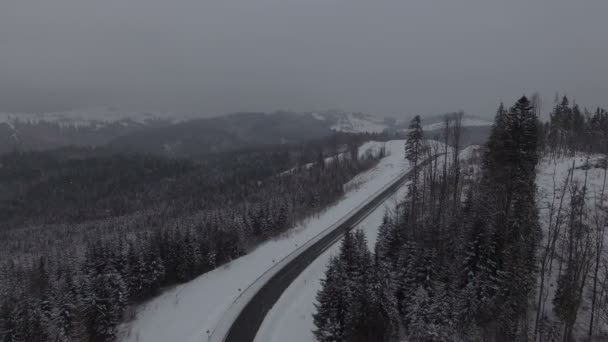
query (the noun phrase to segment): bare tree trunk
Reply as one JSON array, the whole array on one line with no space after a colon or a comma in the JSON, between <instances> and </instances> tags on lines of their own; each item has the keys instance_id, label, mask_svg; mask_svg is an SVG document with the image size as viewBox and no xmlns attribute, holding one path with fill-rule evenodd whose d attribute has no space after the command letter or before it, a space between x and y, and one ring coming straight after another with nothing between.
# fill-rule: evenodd
<instances>
[{"instance_id":1,"label":"bare tree trunk","mask_svg":"<svg viewBox=\"0 0 608 342\"><path fill-rule=\"evenodd\" d=\"M460 148L460 142L462 130L462 123L463 113L459 112L455 117L454 122L453 129L453 144L454 154L453 161L454 179L453 208L453 212L455 213L460 204L460 193L459 191L460 173L459 152Z\"/></svg>"},{"instance_id":2,"label":"bare tree trunk","mask_svg":"<svg viewBox=\"0 0 608 342\"><path fill-rule=\"evenodd\" d=\"M597 231L596 240L596 248L595 255L596 253L593 285L591 310L588 337L591 338L593 333L593 328L595 315L597 292L597 286L599 270L599 266L603 250L604 236L604 228L606 223L602 213L604 201L604 193L606 185L606 178L608 167L605 170L603 180L603 184L600 196L599 203L596 203L595 210L595 222Z\"/></svg>"},{"instance_id":3,"label":"bare tree trunk","mask_svg":"<svg viewBox=\"0 0 608 342\"><path fill-rule=\"evenodd\" d=\"M543 296L544 294L545 274L549 269L549 273L551 272L553 257L556 245L559 238L561 227L561 215L564 199L568 185L573 169L570 169L568 174L565 179L563 184L558 207L555 214L555 205L557 190L555 184L556 167L554 168L553 183L553 197L550 209L547 242L543 254L541 258L540 281L538 297L538 308L535 322L534 337L536 341L538 334L540 315L545 313L544 306ZM555 223L553 223L553 218L555 215Z\"/></svg>"}]
</instances>

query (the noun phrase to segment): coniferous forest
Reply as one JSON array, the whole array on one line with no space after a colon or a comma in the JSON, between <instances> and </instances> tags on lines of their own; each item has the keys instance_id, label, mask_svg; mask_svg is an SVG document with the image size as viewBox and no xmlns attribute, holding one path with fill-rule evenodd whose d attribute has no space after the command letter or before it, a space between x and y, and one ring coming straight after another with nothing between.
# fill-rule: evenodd
<instances>
[{"instance_id":1,"label":"coniferous forest","mask_svg":"<svg viewBox=\"0 0 608 342\"><path fill-rule=\"evenodd\" d=\"M546 124L539 121L539 105L524 96L507 109L502 103L497 111L491 133L475 172L466 172L456 152L460 149L461 115L446 116L442 144L425 141L418 116L411 121L405 149L406 155L414 169L407 196L383 219L373 253L369 249L363 231L350 232L342 239L340 251L329 262L316 302L314 335L319 342L357 341L576 341L575 322L583 326L579 335L586 338L601 337L598 326L608 325L608 271L608 259L604 248L605 228L608 224L604 190L590 210L585 207L587 184L574 184L571 170L561 194L557 190L551 208L544 208L553 218L542 228L537 201L536 169L541 160L554 161L565 155L587 156L591 154L603 158L603 165L591 165L588 158L583 168L603 168L605 186L608 115L601 108L592 113L570 104L566 97L557 101ZM428 158L436 158L428 166L418 169L417 164ZM546 290L550 278L555 279L556 287ZM582 322L580 316L592 317Z\"/></svg>"},{"instance_id":2,"label":"coniferous forest","mask_svg":"<svg viewBox=\"0 0 608 342\"><path fill-rule=\"evenodd\" d=\"M165 159L141 155L94 156L81 158L67 157L61 153L34 152L5 154L1 159L0 232L0 341L114 341L118 324L127 319L129 307L150 298L169 286L185 282L245 254L261 242L284 233L304 218L321 211L343 195L343 184L359 173L373 166L384 155L358 156L358 146L371 136L338 134L308 144L271 146L207 156L198 160Z\"/></svg>"},{"instance_id":3,"label":"coniferous forest","mask_svg":"<svg viewBox=\"0 0 608 342\"><path fill-rule=\"evenodd\" d=\"M590 112L564 98L558 99L544 123L537 100L523 97L509 107L500 104L479 161L461 161L458 152L463 149L463 113L446 115L441 135L426 140L421 117L411 119L403 148L412 170L406 197L384 216L373 252L369 250L366 234L359 230L345 233L339 252L330 259L315 305L314 335L319 342L492 341L576 341L581 336L599 339L608 323L608 259L604 245L608 214L605 203L608 112L600 108ZM172 159L134 154L110 155L89 150L80 151L16 152L0 156L0 341L115 341L119 324L130 318L132 308L176 284L184 283L248 253L260 243L276 237L340 199L344 192L343 185L356 175L373 167L384 155L360 156L357 150L363 141L389 139L388 135L338 134L309 143L268 146L206 155L195 159ZM564 179L553 179L554 190L549 208L539 199L538 170L542 163L558 163L566 158L577 158L585 162L573 166ZM594 169L603 170L604 184L599 199L591 199L587 173ZM574 178L575 169L584 172L584 182Z\"/></svg>"}]
</instances>

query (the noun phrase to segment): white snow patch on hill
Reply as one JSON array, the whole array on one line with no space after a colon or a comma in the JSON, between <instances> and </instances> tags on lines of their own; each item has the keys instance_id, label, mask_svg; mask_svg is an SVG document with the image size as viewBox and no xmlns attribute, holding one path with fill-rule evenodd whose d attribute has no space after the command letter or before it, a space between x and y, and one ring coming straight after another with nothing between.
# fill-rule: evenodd
<instances>
[{"instance_id":1,"label":"white snow patch on hill","mask_svg":"<svg viewBox=\"0 0 608 342\"><path fill-rule=\"evenodd\" d=\"M205 341L223 314L237 297L241 291L251 284L277 261L283 258L349 213L352 209L367 200L369 196L389 183L408 168L408 164L404 157L404 140L386 142L387 156L380 161L376 167L355 177L345 187L348 191L343 199L320 214L301 223L290 231L288 235L264 243L250 253L191 281L168 290L158 297L139 307L134 321L121 326L120 341L127 342L135 341L156 342L177 341L184 342ZM379 145L370 143L370 147Z\"/></svg>"},{"instance_id":2,"label":"white snow patch on hill","mask_svg":"<svg viewBox=\"0 0 608 342\"><path fill-rule=\"evenodd\" d=\"M491 126L493 122L492 121L476 118L464 117L461 123L462 127L472 127ZM436 122L431 124L423 125L422 129L427 131L441 129L445 127L445 122Z\"/></svg>"},{"instance_id":3,"label":"white snow patch on hill","mask_svg":"<svg viewBox=\"0 0 608 342\"><path fill-rule=\"evenodd\" d=\"M313 117L314 118L321 121L325 121L326 119L326 117L319 113L316 112L311 114Z\"/></svg>"},{"instance_id":4,"label":"white snow patch on hill","mask_svg":"<svg viewBox=\"0 0 608 342\"><path fill-rule=\"evenodd\" d=\"M468 160L474 158L480 157L481 155L482 150L482 146L478 145L470 145L465 148L461 150L460 149L459 156L460 160Z\"/></svg>"},{"instance_id":5,"label":"white snow patch on hill","mask_svg":"<svg viewBox=\"0 0 608 342\"><path fill-rule=\"evenodd\" d=\"M145 124L157 121L166 121L174 123L186 120L186 116L177 117L175 114L163 112L142 112L126 111L111 107L93 107L91 108L55 112L35 113L0 113L0 123L6 123L10 125L17 123L25 123L36 124L41 122L54 123L61 126L82 127L101 127L105 125L118 123L123 125L134 124Z\"/></svg>"},{"instance_id":6,"label":"white snow patch on hill","mask_svg":"<svg viewBox=\"0 0 608 342\"><path fill-rule=\"evenodd\" d=\"M385 146L385 142L369 141L362 144L358 149L358 158L369 157L377 157ZM324 158L324 162L327 164L334 162L336 160L342 160L347 154L345 151L336 155ZM291 173L300 168L310 168L315 164L312 162L296 167L294 167L279 174L282 175Z\"/></svg>"},{"instance_id":7,"label":"white snow patch on hill","mask_svg":"<svg viewBox=\"0 0 608 342\"><path fill-rule=\"evenodd\" d=\"M330 127L335 131L351 133L380 133L389 127L381 120L370 115L350 113L341 113L336 116L336 123Z\"/></svg>"}]
</instances>

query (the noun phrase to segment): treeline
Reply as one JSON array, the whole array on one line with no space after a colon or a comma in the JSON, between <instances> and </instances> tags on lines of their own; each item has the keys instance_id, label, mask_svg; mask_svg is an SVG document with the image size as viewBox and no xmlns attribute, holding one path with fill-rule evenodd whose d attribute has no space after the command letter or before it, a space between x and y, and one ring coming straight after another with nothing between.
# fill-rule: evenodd
<instances>
[{"instance_id":1,"label":"treeline","mask_svg":"<svg viewBox=\"0 0 608 342\"><path fill-rule=\"evenodd\" d=\"M227 161L219 167L183 161L167 161L141 156L59 161L47 161L49 165L32 167L37 159L27 156L6 169L3 177L13 181L2 183L19 195L5 200L14 205L4 213L6 222L11 222L0 234L0 341L112 341L128 307L154 295L165 287L187 281L244 254L258 243L281 234L304 218L320 211L343 195L343 184L362 171L372 167L383 154L358 158L357 147L361 138L355 136L336 148L347 156L297 169L278 176L288 163L282 156L254 151L226 155ZM310 158L319 160L328 151L317 147L309 148L315 152ZM59 208L64 200L65 206L56 218L44 205ZM254 172L261 155L266 165L262 174ZM28 203L36 194L47 197ZM225 165L239 165L235 170ZM91 204L97 211L88 211ZM14 172L29 169L33 172Z\"/></svg>"},{"instance_id":2,"label":"treeline","mask_svg":"<svg viewBox=\"0 0 608 342\"><path fill-rule=\"evenodd\" d=\"M525 96L507 110L501 105L495 119L478 178L464 178L458 155L461 116L446 119L444 142L456 148L452 153L446 145L424 143L419 117L412 120L406 145L406 154L414 170L408 196L392 213L384 218L373 254L369 252L362 232L346 234L339 255L331 260L321 289L317 296L317 311L314 315L315 335L320 342L361 341L528 341L528 301L531 297L536 279L536 252L541 236L535 199L535 167L538 161L538 123L532 104ZM418 166L422 160L438 155L434 162L423 168Z\"/></svg>"},{"instance_id":3,"label":"treeline","mask_svg":"<svg viewBox=\"0 0 608 342\"><path fill-rule=\"evenodd\" d=\"M576 103L571 103L565 95L560 102L557 101L550 115L550 120L542 126L543 136L544 136L546 152L551 156L557 157L565 155L572 155L576 152L581 152L608 153L608 113L605 109L597 108L593 113L586 109L582 110Z\"/></svg>"}]
</instances>

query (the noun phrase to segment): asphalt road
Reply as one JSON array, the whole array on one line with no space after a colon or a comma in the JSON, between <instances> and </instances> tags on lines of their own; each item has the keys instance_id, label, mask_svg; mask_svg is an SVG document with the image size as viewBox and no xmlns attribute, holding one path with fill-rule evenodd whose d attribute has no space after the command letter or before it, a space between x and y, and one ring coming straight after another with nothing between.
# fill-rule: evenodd
<instances>
[{"instance_id":1,"label":"asphalt road","mask_svg":"<svg viewBox=\"0 0 608 342\"><path fill-rule=\"evenodd\" d=\"M282 294L296 277L320 255L328 248L340 239L343 234L369 215L404 184L411 175L411 170L395 183L377 196L341 225L299 255L278 272L256 293L239 314L233 323L224 339L225 342L244 342L253 341L266 315ZM421 167L429 163L433 159L429 159L418 166Z\"/></svg>"}]
</instances>

